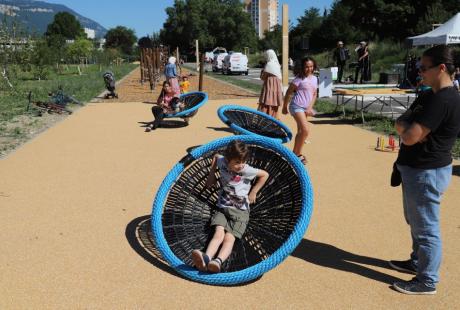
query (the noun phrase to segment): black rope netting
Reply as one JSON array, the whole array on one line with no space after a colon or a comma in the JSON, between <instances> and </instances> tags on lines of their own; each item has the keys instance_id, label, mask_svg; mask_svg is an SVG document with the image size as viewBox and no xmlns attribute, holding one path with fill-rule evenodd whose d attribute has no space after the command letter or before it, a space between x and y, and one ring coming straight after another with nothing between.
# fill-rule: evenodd
<instances>
[{"instance_id":1,"label":"black rope netting","mask_svg":"<svg viewBox=\"0 0 460 310\"><path fill-rule=\"evenodd\" d=\"M251 166L266 170L270 175L268 181L258 194L256 203L251 206L249 223L246 231L241 240L236 241L232 254L222 267L224 271L238 271L254 265L267 258L285 242L292 232L298 220L302 205L302 197L299 179L294 169L288 161L274 151L258 146L250 146L251 154L247 162ZM164 235L169 246L176 256L185 263L191 265L191 251L196 248L204 251L214 232L214 228L209 227L211 216L215 213L220 183L209 189L204 186L210 169L212 158L215 153L210 154L196 160L189 165L170 189L164 208L162 219Z\"/></svg>"},{"instance_id":2,"label":"black rope netting","mask_svg":"<svg viewBox=\"0 0 460 310\"><path fill-rule=\"evenodd\" d=\"M249 111L228 109L224 111L224 115L228 118L230 122L236 125L253 133L272 138L276 138L283 139L289 138L289 133L276 122L266 117L251 112Z\"/></svg>"}]
</instances>

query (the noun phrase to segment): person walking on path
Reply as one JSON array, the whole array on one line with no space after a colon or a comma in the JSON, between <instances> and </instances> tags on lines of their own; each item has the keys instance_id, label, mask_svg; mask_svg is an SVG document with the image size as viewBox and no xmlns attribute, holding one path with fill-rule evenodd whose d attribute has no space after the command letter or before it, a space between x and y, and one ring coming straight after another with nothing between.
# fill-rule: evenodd
<instances>
[{"instance_id":1,"label":"person walking on path","mask_svg":"<svg viewBox=\"0 0 460 310\"><path fill-rule=\"evenodd\" d=\"M344 47L344 45L342 41L338 41L337 46L337 47L334 52L334 59L336 62L338 69L338 75L337 82L342 84L342 80L344 69L346 65L346 61L350 58L348 49Z\"/></svg>"},{"instance_id":2,"label":"person walking on path","mask_svg":"<svg viewBox=\"0 0 460 310\"><path fill-rule=\"evenodd\" d=\"M264 53L266 64L264 68L261 72L260 78L264 83L260 94L258 110L263 112L276 118L278 118L278 108L282 105L283 101L283 93L281 81L281 71L277 56L273 50L269 49Z\"/></svg>"},{"instance_id":3,"label":"person walking on path","mask_svg":"<svg viewBox=\"0 0 460 310\"><path fill-rule=\"evenodd\" d=\"M356 68L354 83L358 83L358 76L360 73L360 78L359 83L362 84L364 80L365 81L370 81L371 79L371 66L370 62L368 46L366 42L361 40L360 44L361 45L354 50L357 52L358 58L358 65Z\"/></svg>"},{"instance_id":4,"label":"person walking on path","mask_svg":"<svg viewBox=\"0 0 460 310\"><path fill-rule=\"evenodd\" d=\"M164 73L167 81L176 95L180 96L180 90L176 68L176 58L174 57L169 57L168 62L168 63L165 67Z\"/></svg>"},{"instance_id":5,"label":"person walking on path","mask_svg":"<svg viewBox=\"0 0 460 310\"><path fill-rule=\"evenodd\" d=\"M310 57L304 57L301 62L301 69L296 74L295 79L291 82L284 98L284 102L282 112L284 114L288 114L288 104L290 113L294 118L297 125L297 132L295 139L293 152L299 157L303 164L307 164L307 159L302 153L302 147L309 134L308 116L314 116L315 113L313 107L316 101L318 84L317 77L313 74L316 69L317 71L317 65L314 59ZM289 99L293 93L292 99L289 103Z\"/></svg>"},{"instance_id":6,"label":"person walking on path","mask_svg":"<svg viewBox=\"0 0 460 310\"><path fill-rule=\"evenodd\" d=\"M422 93L405 113L397 119L395 127L401 138L402 143L396 163L397 169L400 173L402 182L403 206L405 218L410 227L412 242L412 252L409 260L401 261L392 260L388 263L393 269L417 275L411 280L397 282L392 285L397 291L408 294L435 294L438 281L442 254L442 248L440 230L440 204L442 195L446 190L450 182L452 174L452 157L451 152L457 136L460 131L460 95L452 86L451 77L455 70L453 52L450 48L444 45L439 45L426 50L422 56L420 69L424 82L432 88Z\"/></svg>"}]
</instances>

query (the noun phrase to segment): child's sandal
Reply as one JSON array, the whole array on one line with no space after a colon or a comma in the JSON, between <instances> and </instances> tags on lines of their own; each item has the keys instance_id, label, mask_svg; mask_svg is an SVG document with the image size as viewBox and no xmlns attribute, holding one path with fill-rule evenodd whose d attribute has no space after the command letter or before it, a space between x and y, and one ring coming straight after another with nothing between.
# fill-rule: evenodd
<instances>
[{"instance_id":1,"label":"child's sandal","mask_svg":"<svg viewBox=\"0 0 460 310\"><path fill-rule=\"evenodd\" d=\"M305 165L308 163L308 162L306 158L303 154L301 154L297 155L297 156L304 166Z\"/></svg>"},{"instance_id":2,"label":"child's sandal","mask_svg":"<svg viewBox=\"0 0 460 310\"><path fill-rule=\"evenodd\" d=\"M208 271L212 273L219 273L221 270L222 260L218 257L213 259L208 263L207 268L208 266Z\"/></svg>"},{"instance_id":3,"label":"child's sandal","mask_svg":"<svg viewBox=\"0 0 460 310\"><path fill-rule=\"evenodd\" d=\"M195 267L200 271L207 271L207 265L209 262L209 258L206 254L199 250L193 250L192 253L192 260Z\"/></svg>"}]
</instances>

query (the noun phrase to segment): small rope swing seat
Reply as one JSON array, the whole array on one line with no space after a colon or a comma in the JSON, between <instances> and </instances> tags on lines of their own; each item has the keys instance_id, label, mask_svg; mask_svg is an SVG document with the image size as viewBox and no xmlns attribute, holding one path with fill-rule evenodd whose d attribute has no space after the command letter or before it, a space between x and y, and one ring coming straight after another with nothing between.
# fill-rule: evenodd
<instances>
[{"instance_id":1,"label":"small rope swing seat","mask_svg":"<svg viewBox=\"0 0 460 310\"><path fill-rule=\"evenodd\" d=\"M287 126L275 118L260 111L242 106L232 105L224 105L218 109L218 116L222 121L235 131L241 134L252 135L260 135L264 137L274 139L283 143L289 142L292 138L292 133Z\"/></svg>"},{"instance_id":2,"label":"small rope swing seat","mask_svg":"<svg viewBox=\"0 0 460 310\"><path fill-rule=\"evenodd\" d=\"M155 197L152 212L152 230L154 241L163 258L180 274L192 280L213 285L233 285L254 280L281 263L296 247L304 236L309 223L313 205L313 193L309 177L304 166L296 156L279 142L253 135L242 135L221 138L194 149L174 166L163 181ZM214 227L210 227L210 220L216 209L220 182L210 188L205 187L214 154L222 152L232 140L241 140L249 146L250 154L247 163L253 167L266 170L271 175L258 194L256 203L250 205L250 220L243 237L235 242L232 253L222 266L222 272L215 274L199 271L192 266L191 253L193 249L205 250L214 232ZM219 171L215 174L219 179Z\"/></svg>"},{"instance_id":3,"label":"small rope swing seat","mask_svg":"<svg viewBox=\"0 0 460 310\"><path fill-rule=\"evenodd\" d=\"M184 104L184 108L180 112L174 113L165 114L164 118L184 118L188 124L188 118L193 117L197 113L199 108L205 104L208 100L208 96L207 93L196 91L198 92L191 92L184 94L180 95L180 101Z\"/></svg>"}]
</instances>

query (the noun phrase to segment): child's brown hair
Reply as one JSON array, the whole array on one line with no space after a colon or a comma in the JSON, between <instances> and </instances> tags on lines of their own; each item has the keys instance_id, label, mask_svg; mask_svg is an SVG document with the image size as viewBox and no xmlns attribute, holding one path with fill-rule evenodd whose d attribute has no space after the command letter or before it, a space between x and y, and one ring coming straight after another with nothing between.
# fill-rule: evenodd
<instances>
[{"instance_id":1,"label":"child's brown hair","mask_svg":"<svg viewBox=\"0 0 460 310\"><path fill-rule=\"evenodd\" d=\"M235 140L231 142L230 142L227 147L224 153L224 157L225 157L227 161L233 160L237 160L246 161L249 156L249 149L247 145L243 142L239 140Z\"/></svg>"}]
</instances>

